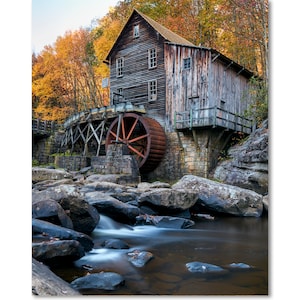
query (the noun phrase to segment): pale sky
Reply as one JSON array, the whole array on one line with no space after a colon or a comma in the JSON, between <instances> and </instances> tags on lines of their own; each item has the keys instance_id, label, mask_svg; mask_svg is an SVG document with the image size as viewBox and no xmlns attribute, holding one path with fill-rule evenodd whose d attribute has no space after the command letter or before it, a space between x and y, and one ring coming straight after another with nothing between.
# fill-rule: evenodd
<instances>
[{"instance_id":1,"label":"pale sky","mask_svg":"<svg viewBox=\"0 0 300 300\"><path fill-rule=\"evenodd\" d=\"M85 28L90 26L94 18L98 19L104 16L108 13L110 7L114 7L120 0L32 0L31 46L33 52L38 53L47 45L53 45L58 36L63 36L67 30L75 31L81 27Z\"/></svg>"}]
</instances>

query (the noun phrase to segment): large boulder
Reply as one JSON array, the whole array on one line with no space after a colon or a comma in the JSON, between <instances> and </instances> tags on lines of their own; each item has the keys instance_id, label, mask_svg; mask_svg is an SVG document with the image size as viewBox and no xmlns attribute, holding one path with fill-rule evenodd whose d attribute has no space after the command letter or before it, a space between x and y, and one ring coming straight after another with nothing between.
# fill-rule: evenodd
<instances>
[{"instance_id":1,"label":"large boulder","mask_svg":"<svg viewBox=\"0 0 300 300\"><path fill-rule=\"evenodd\" d=\"M145 192L140 195L138 200L139 204L149 203L155 206L161 207L165 209L176 210L185 210L191 207L196 203L198 198L198 194L194 192L187 189L156 188L149 191Z\"/></svg>"},{"instance_id":2,"label":"large boulder","mask_svg":"<svg viewBox=\"0 0 300 300\"><path fill-rule=\"evenodd\" d=\"M134 223L136 218L140 214L140 210L138 207L125 203L114 198L102 192L94 191L96 192L85 193L85 199L89 204L94 206L98 211L98 212L106 215L120 222L127 223L125 222Z\"/></svg>"},{"instance_id":3,"label":"large boulder","mask_svg":"<svg viewBox=\"0 0 300 300\"><path fill-rule=\"evenodd\" d=\"M59 180L68 178L72 178L72 175L66 171L61 169L53 169L37 167L33 167L32 170L32 182L37 182L47 180Z\"/></svg>"},{"instance_id":4,"label":"large boulder","mask_svg":"<svg viewBox=\"0 0 300 300\"><path fill-rule=\"evenodd\" d=\"M213 173L213 177L218 180L231 185L235 185L243 188L250 189L264 195L268 194L268 120L266 120L262 123L261 127L254 131L243 143L235 145L228 150L228 158L220 163L215 169Z\"/></svg>"},{"instance_id":5,"label":"large boulder","mask_svg":"<svg viewBox=\"0 0 300 300\"><path fill-rule=\"evenodd\" d=\"M72 221L60 204L59 204L54 200L49 199L47 200L43 200L33 203L32 208L32 218L41 219L63 227L73 229L73 225Z\"/></svg>"},{"instance_id":6,"label":"large boulder","mask_svg":"<svg viewBox=\"0 0 300 300\"><path fill-rule=\"evenodd\" d=\"M89 251L93 248L94 244L92 238L87 235L86 234L69 229L50 223L46 221L36 219L32 219L32 229L33 239L34 239L42 235L44 237L48 239L46 240L52 240L56 239L63 240L75 240L79 242L83 247L85 251Z\"/></svg>"},{"instance_id":7,"label":"large boulder","mask_svg":"<svg viewBox=\"0 0 300 300\"><path fill-rule=\"evenodd\" d=\"M32 261L32 294L40 296L80 296L80 293L71 287L69 283L66 282L56 275L46 266L41 262L38 261L33 258Z\"/></svg>"},{"instance_id":8,"label":"large boulder","mask_svg":"<svg viewBox=\"0 0 300 300\"><path fill-rule=\"evenodd\" d=\"M94 207L84 200L76 197L69 197L60 200L59 203L65 211L67 211L72 221L74 230L88 234L90 234L95 228L99 222L100 218L98 211Z\"/></svg>"},{"instance_id":9,"label":"large boulder","mask_svg":"<svg viewBox=\"0 0 300 300\"><path fill-rule=\"evenodd\" d=\"M239 216L252 217L260 217L263 210L263 196L253 191L230 185L224 184L207 179L192 175L186 175L171 187L175 189L197 192L200 203L211 210L218 212Z\"/></svg>"},{"instance_id":10,"label":"large boulder","mask_svg":"<svg viewBox=\"0 0 300 300\"><path fill-rule=\"evenodd\" d=\"M50 263L63 261L65 262L78 260L85 255L85 251L81 244L77 241L73 240L51 240L47 242L44 241L36 243L32 243L32 255L36 260L44 262L48 264Z\"/></svg>"},{"instance_id":11,"label":"large boulder","mask_svg":"<svg viewBox=\"0 0 300 300\"><path fill-rule=\"evenodd\" d=\"M67 199L69 197L73 197L82 198L82 195L79 189L76 185L63 184L58 186L52 187L42 190L33 189L32 192L32 203L34 203L43 200L50 199L54 200L59 201L63 199Z\"/></svg>"}]
</instances>

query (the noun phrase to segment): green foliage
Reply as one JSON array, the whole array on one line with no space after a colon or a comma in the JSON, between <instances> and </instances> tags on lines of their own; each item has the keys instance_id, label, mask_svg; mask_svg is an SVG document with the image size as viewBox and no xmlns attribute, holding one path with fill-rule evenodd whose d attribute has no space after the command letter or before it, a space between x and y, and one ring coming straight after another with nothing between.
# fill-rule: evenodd
<instances>
[{"instance_id":1,"label":"green foliage","mask_svg":"<svg viewBox=\"0 0 300 300\"><path fill-rule=\"evenodd\" d=\"M249 108L245 111L245 116L254 120L258 125L264 120L268 118L268 86L267 82L256 77L252 77L250 80L250 90L249 90L251 102Z\"/></svg>"}]
</instances>

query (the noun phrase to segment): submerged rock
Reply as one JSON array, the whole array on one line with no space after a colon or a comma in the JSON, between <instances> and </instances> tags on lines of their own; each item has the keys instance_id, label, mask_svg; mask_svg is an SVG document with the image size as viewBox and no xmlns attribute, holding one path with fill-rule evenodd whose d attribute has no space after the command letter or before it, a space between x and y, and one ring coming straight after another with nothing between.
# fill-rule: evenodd
<instances>
[{"instance_id":1,"label":"submerged rock","mask_svg":"<svg viewBox=\"0 0 300 300\"><path fill-rule=\"evenodd\" d=\"M142 267L152 259L154 258L154 255L150 252L146 251L134 250L133 252L129 252L128 255L129 256L128 261L130 261L134 266L138 267Z\"/></svg>"},{"instance_id":2,"label":"submerged rock","mask_svg":"<svg viewBox=\"0 0 300 300\"><path fill-rule=\"evenodd\" d=\"M186 264L186 266L188 270L189 271L195 273L193 272L202 273L220 273L224 274L228 271L219 266L211 264L195 261L194 262L190 262Z\"/></svg>"},{"instance_id":3,"label":"submerged rock","mask_svg":"<svg viewBox=\"0 0 300 300\"><path fill-rule=\"evenodd\" d=\"M140 215L136 217L136 225L154 225L154 226L163 228L182 229L189 228L195 224L193 220L178 217L166 216L156 216L144 214L145 215Z\"/></svg>"},{"instance_id":4,"label":"submerged rock","mask_svg":"<svg viewBox=\"0 0 300 300\"><path fill-rule=\"evenodd\" d=\"M245 263L230 263L228 267L232 269L250 269L253 267Z\"/></svg>"},{"instance_id":5,"label":"submerged rock","mask_svg":"<svg viewBox=\"0 0 300 300\"><path fill-rule=\"evenodd\" d=\"M112 249L129 249L129 245L125 242L121 240L117 239L107 239L109 240L105 240L102 244L102 247Z\"/></svg>"},{"instance_id":6,"label":"submerged rock","mask_svg":"<svg viewBox=\"0 0 300 300\"><path fill-rule=\"evenodd\" d=\"M100 272L102 273L97 273L89 274L83 277L80 277L76 279L70 283L71 287L77 290L91 289L104 290L115 290L120 287L124 285L125 281L123 277L120 274L112 272Z\"/></svg>"}]
</instances>

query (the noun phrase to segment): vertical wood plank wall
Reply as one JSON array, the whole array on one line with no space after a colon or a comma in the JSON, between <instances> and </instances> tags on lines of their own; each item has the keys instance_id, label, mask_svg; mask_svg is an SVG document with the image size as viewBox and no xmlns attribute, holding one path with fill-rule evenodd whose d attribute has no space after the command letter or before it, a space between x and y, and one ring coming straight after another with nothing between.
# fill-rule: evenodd
<instances>
[{"instance_id":1,"label":"vertical wood plank wall","mask_svg":"<svg viewBox=\"0 0 300 300\"><path fill-rule=\"evenodd\" d=\"M188 47L171 44L165 44L166 87L166 117L168 121L168 131L176 127L174 117L175 113L192 113L194 119L201 119L201 123L191 125L205 126L222 125L221 121L218 125L215 116L216 112L214 108L219 108L218 113L220 118L226 119L231 118L233 122L235 113L242 116L249 103L248 79L243 76L237 74L237 71L228 67L221 61L217 59L212 62L212 52L207 49L195 47ZM191 57L191 68L186 70L183 68L183 59ZM232 114L225 113L226 111Z\"/></svg>"}]
</instances>

